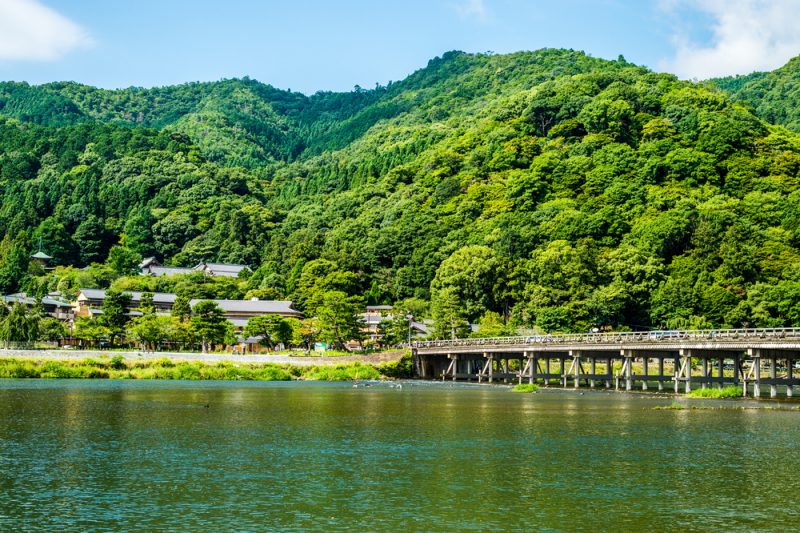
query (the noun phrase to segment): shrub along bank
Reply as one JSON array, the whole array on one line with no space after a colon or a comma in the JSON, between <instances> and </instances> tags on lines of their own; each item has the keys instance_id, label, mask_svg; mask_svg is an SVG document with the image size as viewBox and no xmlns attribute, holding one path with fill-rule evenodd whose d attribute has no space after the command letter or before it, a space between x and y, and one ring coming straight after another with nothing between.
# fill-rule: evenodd
<instances>
[{"instance_id":1,"label":"shrub along bank","mask_svg":"<svg viewBox=\"0 0 800 533\"><path fill-rule=\"evenodd\" d=\"M211 364L200 362L176 362L167 358L134 362L126 361L119 355L107 360L89 359L71 361L55 360L40 360L0 359L0 378L86 379L155 379L178 380L248 380L271 381L309 380L340 381L410 377L410 359L376 365L355 362L330 366L312 366L282 365L271 363L242 363L222 362Z\"/></svg>"}]
</instances>

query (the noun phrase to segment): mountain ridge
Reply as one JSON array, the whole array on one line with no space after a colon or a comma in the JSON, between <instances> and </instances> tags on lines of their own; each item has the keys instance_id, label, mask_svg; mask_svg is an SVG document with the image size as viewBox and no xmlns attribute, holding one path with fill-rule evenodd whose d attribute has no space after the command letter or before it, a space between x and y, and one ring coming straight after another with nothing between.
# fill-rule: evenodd
<instances>
[{"instance_id":1,"label":"mountain ridge","mask_svg":"<svg viewBox=\"0 0 800 533\"><path fill-rule=\"evenodd\" d=\"M130 290L174 290L175 280L121 277L120 257L156 255L177 266L212 260L249 264L255 272L228 296L253 295L291 300L311 312L320 292L335 290L378 304L423 299L439 324L481 320L496 312L513 324L553 331L583 330L596 324L616 327L789 325L800 318L800 161L800 135L763 121L749 103L732 98L716 84L689 82L619 60L600 60L572 50L547 49L506 55L446 53L400 82L369 90L307 96L282 91L251 80L227 80L211 87L181 86L140 122L164 125L161 129L136 125L140 103L156 99L157 91L136 96L123 92L95 101L91 90L57 86L58 92L36 91L0 85L0 177L1 289L9 290L117 284ZM40 238L59 265L102 263L83 274L63 267L53 276L18 277L24 256ZM43 125L2 116L5 110L42 118ZM109 121L88 120L88 109Z\"/></svg>"}]
</instances>

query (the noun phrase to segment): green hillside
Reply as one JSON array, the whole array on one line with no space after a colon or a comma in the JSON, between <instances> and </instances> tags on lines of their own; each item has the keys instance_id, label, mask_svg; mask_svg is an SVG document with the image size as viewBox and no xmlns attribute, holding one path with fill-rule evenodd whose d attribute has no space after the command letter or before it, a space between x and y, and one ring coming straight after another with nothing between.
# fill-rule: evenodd
<instances>
[{"instance_id":1,"label":"green hillside","mask_svg":"<svg viewBox=\"0 0 800 533\"><path fill-rule=\"evenodd\" d=\"M731 94L734 100L751 106L761 118L772 124L783 125L792 130L800 132L800 56L789 61L785 66L770 72L759 72L744 76L738 76L711 80L717 85Z\"/></svg>"},{"instance_id":2,"label":"green hillside","mask_svg":"<svg viewBox=\"0 0 800 533\"><path fill-rule=\"evenodd\" d=\"M174 264L189 265L205 259L245 263L255 270L244 287L253 294L291 299L310 312L321 293L337 289L374 303L412 303L436 320L442 336L470 321L492 322L499 313L513 324L551 331L584 330L594 327L800 326L800 135L757 117L752 103L739 103L712 85L687 82L618 60L607 61L569 50L542 50L505 55L447 53L400 82L369 90L303 96L246 79L151 89L101 90L75 84L0 85L0 229L3 236L0 290L57 286L59 279L21 275L28 252L38 241L63 265L106 261L110 249L140 256L155 254ZM768 76L743 82L737 97ZM154 279L126 280L128 288ZM119 272L97 281L108 284Z\"/></svg>"}]
</instances>

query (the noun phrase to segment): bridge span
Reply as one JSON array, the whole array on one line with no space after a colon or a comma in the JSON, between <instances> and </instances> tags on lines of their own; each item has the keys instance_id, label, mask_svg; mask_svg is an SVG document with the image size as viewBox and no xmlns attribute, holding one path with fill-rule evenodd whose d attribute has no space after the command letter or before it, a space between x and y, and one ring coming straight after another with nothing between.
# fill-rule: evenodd
<instances>
[{"instance_id":1,"label":"bridge span","mask_svg":"<svg viewBox=\"0 0 800 533\"><path fill-rule=\"evenodd\" d=\"M578 387L582 386L633 389L636 385L646 390L653 385L659 390L671 387L676 392L708 387L741 386L745 396L761 397L765 387L769 387L769 397L777 397L779 393L791 397L800 381L795 376L800 373L800 328L751 328L743 329L633 332L541 335L494 338L418 341L413 345L414 369L420 378L530 383Z\"/></svg>"}]
</instances>

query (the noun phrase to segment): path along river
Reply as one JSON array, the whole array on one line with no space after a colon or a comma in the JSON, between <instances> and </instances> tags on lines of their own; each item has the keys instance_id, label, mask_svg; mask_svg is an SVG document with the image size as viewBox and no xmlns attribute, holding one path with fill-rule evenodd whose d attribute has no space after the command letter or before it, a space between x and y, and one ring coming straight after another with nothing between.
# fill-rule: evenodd
<instances>
[{"instance_id":1,"label":"path along river","mask_svg":"<svg viewBox=\"0 0 800 533\"><path fill-rule=\"evenodd\" d=\"M0 380L0 531L46 530L319 531L428 531L549 530L553 531L794 530L800 518L800 411L790 409L796 404L760 402L757 407L783 405L787 410L739 409L756 403L695 401L691 404L725 409L692 410L653 410L673 403L674 397L606 392L542 391L536 394L514 394L507 387L408 382L399 388L392 384L274 383Z\"/></svg>"}]
</instances>

